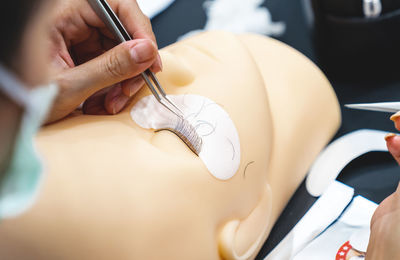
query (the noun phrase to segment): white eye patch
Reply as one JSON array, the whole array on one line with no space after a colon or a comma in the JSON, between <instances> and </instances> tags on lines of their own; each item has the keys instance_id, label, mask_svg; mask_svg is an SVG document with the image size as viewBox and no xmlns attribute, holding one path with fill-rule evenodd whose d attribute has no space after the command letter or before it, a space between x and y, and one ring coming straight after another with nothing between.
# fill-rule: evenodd
<instances>
[{"instance_id":1,"label":"white eye patch","mask_svg":"<svg viewBox=\"0 0 400 260\"><path fill-rule=\"evenodd\" d=\"M233 122L225 110L220 106L206 97L195 95L172 95L168 96L179 108L183 112L185 117L193 126L196 130L197 134L202 138L203 144L202 149L199 156L206 166L212 175L221 180L226 180L234 176L239 167L241 157L239 136L236 128ZM147 129L162 129L174 127L173 123L177 117L165 108L151 95L143 98L137 102L131 111L131 118L140 126Z\"/></svg>"}]
</instances>

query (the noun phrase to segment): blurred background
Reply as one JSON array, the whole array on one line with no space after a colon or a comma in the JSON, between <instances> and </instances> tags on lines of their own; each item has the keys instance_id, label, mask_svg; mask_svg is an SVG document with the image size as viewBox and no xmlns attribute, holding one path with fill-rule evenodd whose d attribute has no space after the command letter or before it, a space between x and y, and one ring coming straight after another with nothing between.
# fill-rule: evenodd
<instances>
[{"instance_id":1,"label":"blurred background","mask_svg":"<svg viewBox=\"0 0 400 260\"><path fill-rule=\"evenodd\" d=\"M390 0L337 0L244 0L240 2L266 7L271 15L270 19L272 23L279 23L285 25L281 33L264 30L264 34L268 34L298 50L317 64L327 76L335 90L341 105L342 113L342 125L335 138L358 129L374 129L392 132L397 132L387 113L357 111L344 108L343 105L349 103L400 101L400 76L398 63L400 44L399 36L400 27L399 1ZM400 169L388 153L374 152L360 157L348 165L339 176L339 180L355 188L355 195L359 194L378 203L394 191L400 179ZM203 0L174 0L171 5L152 19L153 28L160 48L174 43L179 37L191 31L204 28L208 21L207 10ZM262 259L285 235L305 213L315 200L306 192L304 182L290 201L257 258ZM369 14L365 7L365 1L370 4L381 4L381 10L375 6L369 6ZM229 23L235 23L235 13L231 12L232 17ZM222 11L229 13L229 8L221 5ZM283 28L274 28L278 31ZM254 21L261 26L259 21Z\"/></svg>"}]
</instances>

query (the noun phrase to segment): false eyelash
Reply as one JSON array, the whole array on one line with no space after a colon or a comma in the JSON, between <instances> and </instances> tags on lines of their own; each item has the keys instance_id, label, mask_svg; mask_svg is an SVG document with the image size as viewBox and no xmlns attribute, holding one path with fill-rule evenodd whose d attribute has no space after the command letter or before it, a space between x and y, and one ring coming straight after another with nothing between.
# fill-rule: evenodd
<instances>
[{"instance_id":1,"label":"false eyelash","mask_svg":"<svg viewBox=\"0 0 400 260\"><path fill-rule=\"evenodd\" d=\"M232 161L233 161L236 155L236 151L232 141L228 138L226 138L231 145L232 147L233 153L232 157Z\"/></svg>"},{"instance_id":2,"label":"false eyelash","mask_svg":"<svg viewBox=\"0 0 400 260\"><path fill-rule=\"evenodd\" d=\"M195 123L200 123L196 125L195 126L195 130L197 131L202 125L206 125L210 126L211 130L209 133L203 134L200 136L204 137L208 136L214 133L215 133L217 127L216 123L214 126L212 123L202 120L200 120Z\"/></svg>"},{"instance_id":3,"label":"false eyelash","mask_svg":"<svg viewBox=\"0 0 400 260\"><path fill-rule=\"evenodd\" d=\"M185 119L180 119L175 127L176 128L166 128L155 130L158 132L165 130L169 131L173 133L179 137L189 148L191 150L198 156L201 151L202 145L203 145L201 137L205 137L215 133L217 127L217 123L213 124L204 120L197 120L195 126L189 123L189 117L194 119L200 115L207 107L214 105L218 105L217 103L213 102L206 104L206 99L203 99L202 104L197 112L189 114L190 115L185 116ZM200 136L197 131L202 125L206 125L210 126L211 130L207 133ZM233 153L232 160L234 160L236 153L235 148L231 140L227 138L228 142L231 144ZM185 93L183 97L183 103L182 101L183 106L187 107L186 103L186 99L189 94Z\"/></svg>"},{"instance_id":4,"label":"false eyelash","mask_svg":"<svg viewBox=\"0 0 400 260\"><path fill-rule=\"evenodd\" d=\"M181 118L179 118L175 128L164 128L156 130L155 132L159 132L165 130L169 131L173 133L179 137L189 148L192 152L193 151L198 157L200 153L202 148L202 140L198 135L196 131L192 125L186 120Z\"/></svg>"},{"instance_id":5,"label":"false eyelash","mask_svg":"<svg viewBox=\"0 0 400 260\"><path fill-rule=\"evenodd\" d=\"M197 113L192 113L186 116L186 119L188 119L192 117L194 118L198 117L203 110L205 105L205 100L203 100L203 102L199 110L200 111L195 112Z\"/></svg>"},{"instance_id":6,"label":"false eyelash","mask_svg":"<svg viewBox=\"0 0 400 260\"><path fill-rule=\"evenodd\" d=\"M207 100L203 99L203 102L199 110L196 114L195 117L199 116L199 115L203 110L205 106L206 101Z\"/></svg>"},{"instance_id":7,"label":"false eyelash","mask_svg":"<svg viewBox=\"0 0 400 260\"><path fill-rule=\"evenodd\" d=\"M250 161L252 162L247 163L247 166L246 164L243 174L244 179L246 177L246 173L247 169L251 164L255 163L255 161Z\"/></svg>"}]
</instances>

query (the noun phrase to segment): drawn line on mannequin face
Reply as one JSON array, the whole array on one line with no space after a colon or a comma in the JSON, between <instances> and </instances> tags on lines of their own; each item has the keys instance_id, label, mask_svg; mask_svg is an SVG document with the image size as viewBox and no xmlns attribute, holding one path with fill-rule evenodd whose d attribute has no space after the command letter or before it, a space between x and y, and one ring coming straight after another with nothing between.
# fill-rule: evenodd
<instances>
[{"instance_id":1,"label":"drawn line on mannequin face","mask_svg":"<svg viewBox=\"0 0 400 260\"><path fill-rule=\"evenodd\" d=\"M255 161L252 161L248 163L245 167L243 175L244 179L246 177L246 173L247 169L251 164L255 163Z\"/></svg>"},{"instance_id":2,"label":"drawn line on mannequin face","mask_svg":"<svg viewBox=\"0 0 400 260\"><path fill-rule=\"evenodd\" d=\"M232 162L234 160L236 153L236 152L233 142L228 138L226 138L231 145L232 147L233 153L232 158Z\"/></svg>"}]
</instances>

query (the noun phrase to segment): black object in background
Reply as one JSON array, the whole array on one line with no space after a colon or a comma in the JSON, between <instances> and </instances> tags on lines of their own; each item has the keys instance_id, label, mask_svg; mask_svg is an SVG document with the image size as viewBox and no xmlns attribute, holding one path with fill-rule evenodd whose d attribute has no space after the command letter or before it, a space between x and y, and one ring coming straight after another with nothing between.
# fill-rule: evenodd
<instances>
[{"instance_id":1,"label":"black object in background","mask_svg":"<svg viewBox=\"0 0 400 260\"><path fill-rule=\"evenodd\" d=\"M382 11L379 17L373 18L364 17L363 6L363 0L310 0L312 5L314 14L314 40L317 60L322 69L331 77L337 80L352 81L359 81L399 79L398 66L395 66L398 62L400 58L400 0L382 0Z\"/></svg>"}]
</instances>

